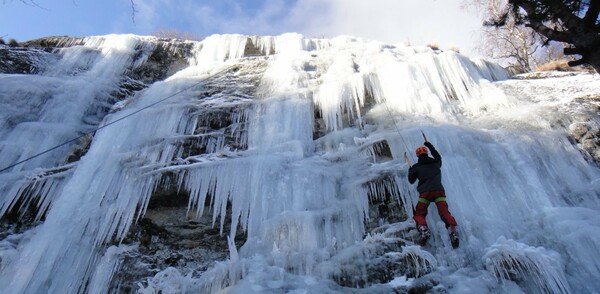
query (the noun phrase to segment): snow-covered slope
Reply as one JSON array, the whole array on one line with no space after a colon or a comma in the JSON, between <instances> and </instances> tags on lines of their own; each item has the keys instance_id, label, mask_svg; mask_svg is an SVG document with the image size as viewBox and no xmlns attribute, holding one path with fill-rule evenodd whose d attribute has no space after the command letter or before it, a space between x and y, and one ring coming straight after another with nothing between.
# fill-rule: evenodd
<instances>
[{"instance_id":1,"label":"snow-covered slope","mask_svg":"<svg viewBox=\"0 0 600 294\"><path fill-rule=\"evenodd\" d=\"M189 216L209 216L229 242L229 258L195 274L176 267L165 268L138 286L141 293L325 293L358 292L371 293L433 288L452 293L592 293L600 287L600 259L600 171L593 160L593 146L582 146L598 133L597 107L600 94L600 80L596 75L578 74L507 80L507 73L496 65L452 52L435 52L430 49L386 44L347 37L311 40L295 33L272 37L214 35L200 42L181 42L165 45L165 40L129 35L111 35L78 39L51 54L40 51L31 59L37 74L0 74L0 168L10 167L0 173L0 215L9 220L13 214L33 213L38 225L16 234L4 234L0 243L0 293L105 293L122 262L122 254L136 249L135 244L121 244L137 221L143 218L156 189L172 185L189 195ZM450 209L458 221L462 247L452 250L443 224L432 206L428 218L433 234L429 247L413 245L412 208L417 199L416 189L406 181L405 152L414 163L414 149L423 143L422 131L444 157L443 177ZM405 207L406 221L392 223L379 222L380 227L367 231L370 202L384 194L394 196L387 200ZM378 267L386 267L386 275L374 279L372 272ZM389 146L389 156L381 156L380 146ZM242 247L236 245L241 232L245 238Z\"/></svg>"}]
</instances>

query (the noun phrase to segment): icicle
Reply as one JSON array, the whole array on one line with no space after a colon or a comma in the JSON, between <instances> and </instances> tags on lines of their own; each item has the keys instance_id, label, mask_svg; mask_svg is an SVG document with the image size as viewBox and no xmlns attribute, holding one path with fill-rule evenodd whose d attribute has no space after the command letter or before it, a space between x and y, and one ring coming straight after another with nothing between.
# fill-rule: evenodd
<instances>
[{"instance_id":1,"label":"icicle","mask_svg":"<svg viewBox=\"0 0 600 294\"><path fill-rule=\"evenodd\" d=\"M274 54L275 52L274 37L264 36L266 37L255 36L251 36L251 41L263 54L268 56Z\"/></svg>"},{"instance_id":2,"label":"icicle","mask_svg":"<svg viewBox=\"0 0 600 294\"><path fill-rule=\"evenodd\" d=\"M120 255L126 252L137 249L136 244L131 246L112 246L107 249L106 252L96 267L91 278L90 284L88 287L88 293L98 294L105 293L109 287L114 272L118 270L123 261Z\"/></svg>"},{"instance_id":3,"label":"icicle","mask_svg":"<svg viewBox=\"0 0 600 294\"><path fill-rule=\"evenodd\" d=\"M498 81L505 80L509 78L509 72L503 68L499 65L480 58L475 58L477 59L473 59L474 64L478 67L480 75L486 79L490 81Z\"/></svg>"},{"instance_id":4,"label":"icicle","mask_svg":"<svg viewBox=\"0 0 600 294\"><path fill-rule=\"evenodd\" d=\"M75 137L90 128L85 123L86 114L95 102L104 103L112 96L103 93L110 93L112 89L117 89L120 78L132 61L132 57L137 47L141 42L140 38L130 35L108 35L110 36L85 38L82 46L59 49L63 58L40 76L35 76L12 84L14 91L23 93L31 105L8 117L11 120L23 115L32 116L33 122L21 122L18 118L16 127L3 136L0 166L7 166L15 162L49 149ZM24 171L36 168L51 168L63 163L64 158L70 153L72 148L63 147L16 166L12 171ZM47 208L49 199L54 199L61 189L54 188L46 191L50 194L41 194L46 201L41 204ZM6 203L17 202L21 194L12 193L2 200ZM1 181L0 191L9 189L15 181ZM68 82L64 82L64 74L72 78ZM16 188L23 192L28 191L25 186ZM39 142L34 145L29 142ZM16 191L14 185L11 190ZM146 52L141 57L150 53ZM16 114L14 118L9 117Z\"/></svg>"},{"instance_id":5,"label":"icicle","mask_svg":"<svg viewBox=\"0 0 600 294\"><path fill-rule=\"evenodd\" d=\"M413 269L408 276L411 277L420 277L429 273L433 271L437 268L438 263L436 259L432 254L418 246L403 246L401 252L398 257L407 263L408 267Z\"/></svg>"},{"instance_id":6,"label":"icicle","mask_svg":"<svg viewBox=\"0 0 600 294\"><path fill-rule=\"evenodd\" d=\"M343 127L344 114L348 122L357 117L361 126L360 107L364 105L365 87L363 83L363 77L356 72L355 63L350 53L347 54L339 54L329 67L327 73L322 76L323 82L316 92L313 99L316 106L318 106L322 112L326 127L331 130L336 130Z\"/></svg>"},{"instance_id":7,"label":"icicle","mask_svg":"<svg viewBox=\"0 0 600 294\"><path fill-rule=\"evenodd\" d=\"M221 62L232 59L237 59L242 57L244 53L244 49L248 38L243 35L211 35L203 40L198 46L196 50L197 54L195 54L192 64L195 65L213 65L218 62Z\"/></svg>"},{"instance_id":8,"label":"icicle","mask_svg":"<svg viewBox=\"0 0 600 294\"><path fill-rule=\"evenodd\" d=\"M520 284L528 290L537 293L571 293L570 288L563 271L563 266L558 254L547 250L543 248L536 248L511 240L500 238L497 243L488 248L487 253L482 257L486 268L494 274L498 279L515 281Z\"/></svg>"},{"instance_id":9,"label":"icicle","mask_svg":"<svg viewBox=\"0 0 600 294\"><path fill-rule=\"evenodd\" d=\"M137 114L137 122L107 128L97 131L93 142L84 158L79 162L63 188L44 187L61 195L47 195L52 202L45 221L40 227L40 232L23 249L21 262L38 266L26 266L0 278L0 284L16 293L23 291L37 292L42 291L55 292L59 289L81 289L91 276L96 260L95 249L112 240L123 240L134 219L144 212L160 176L148 171L153 167L170 163L179 151L171 142L170 137L193 129L185 105L163 103L162 106ZM100 78L96 72L102 68L111 77L106 77L105 82L119 77L115 75L127 65L136 49L145 50L143 46L137 46L140 40L130 36L109 36L90 40L89 46L98 46L98 51L107 56L110 61L94 61L89 72L96 74L93 78ZM156 84L152 87L139 93L139 98L120 111L110 115L109 121L122 117L156 101L181 88L189 87L194 81L172 80ZM56 234L63 236L58 240L48 237ZM51 287L44 284L46 280L53 280ZM107 91L100 82L95 87ZM32 275L38 278L27 281ZM181 96L172 99L185 99ZM64 103L70 107L74 105Z\"/></svg>"}]
</instances>

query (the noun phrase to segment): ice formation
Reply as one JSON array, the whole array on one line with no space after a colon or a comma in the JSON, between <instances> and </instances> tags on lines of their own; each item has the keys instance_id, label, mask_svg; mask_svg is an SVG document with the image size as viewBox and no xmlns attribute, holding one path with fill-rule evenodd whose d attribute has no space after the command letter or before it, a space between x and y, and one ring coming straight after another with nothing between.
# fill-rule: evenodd
<instances>
[{"instance_id":1,"label":"ice formation","mask_svg":"<svg viewBox=\"0 0 600 294\"><path fill-rule=\"evenodd\" d=\"M86 138L49 152L0 173L0 215L6 214L16 206L37 206L44 223L20 236L0 241L0 288L3 293L102 293L119 263L115 256L130 247L108 246L123 239L134 222L143 216L154 189L165 181L164 174L174 175L180 188L190 192L189 210L202 214L208 196L211 217L222 232L229 231L230 259L220 262L197 279L169 267L141 286L140 293L213 293L225 289L231 293L303 291L342 292L346 289L331 281L337 266L356 259L366 267L369 241L365 239L364 221L368 214L368 194L393 190L394 198L410 208L416 200L415 189L404 180L406 167L403 156L422 143L421 129L444 157L444 179L450 208L459 223L462 248L451 250L442 223L433 212L428 217L434 235L431 252L407 244L395 258L411 258L422 273L436 271L450 291L482 293L511 282L506 264L511 262L538 281L520 287L562 292L594 292L600 285L596 277L600 275L600 217L600 171L586 160L566 137L566 130L552 127L549 108L553 103L510 90L507 73L496 65L452 52L434 52L428 48L391 45L348 37L309 39L295 33L270 37L215 35L195 43L189 66L116 104L112 92L117 90L127 70L142 64L155 49L155 38L126 35L87 37L79 45L61 49L57 58L46 61L45 69L36 75L0 75L0 169L101 126L108 125ZM217 133L198 133L199 127L215 119L212 112L221 108L231 110L231 125ZM236 65L261 78L257 87L219 78ZM388 142L393 159L382 163L374 159L380 141ZM400 278L390 285L362 285L376 292L387 293L392 285L413 283L413 279ZM212 83L233 89L229 94L198 95ZM77 161L69 163L66 157L90 141L89 151ZM186 154L183 141L207 146L203 154ZM246 244L237 249L232 240L241 229L247 237ZM226 133L242 148L233 148L224 138ZM394 180L373 183L383 173ZM597 85L597 79L582 78L577 81ZM323 136L314 139L314 129L323 129ZM551 113L569 122L569 114ZM256 57L246 54L249 47L256 49ZM231 228L224 228L226 216L231 218ZM251 88L254 95L244 94L244 87ZM98 107L113 109L99 114Z\"/></svg>"}]
</instances>

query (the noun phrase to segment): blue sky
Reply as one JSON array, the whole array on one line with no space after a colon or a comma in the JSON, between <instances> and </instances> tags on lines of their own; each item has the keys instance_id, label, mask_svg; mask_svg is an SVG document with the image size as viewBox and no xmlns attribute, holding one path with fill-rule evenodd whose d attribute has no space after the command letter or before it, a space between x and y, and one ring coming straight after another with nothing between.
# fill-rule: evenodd
<instances>
[{"instance_id":1,"label":"blue sky","mask_svg":"<svg viewBox=\"0 0 600 294\"><path fill-rule=\"evenodd\" d=\"M391 43L401 42L416 45L424 45L436 41L441 48L458 47L462 52L471 56L477 55L474 49L481 23L480 17L473 11L466 11L460 8L464 0L292 0L178 0L133 0L136 12L132 19L132 2L128 0L34 0L38 5L26 4L19 0L3 0L0 4L0 37L22 41L53 35L87 36L117 33L130 33L148 36L161 29L172 29L202 37L214 34L232 33L266 35L276 35L287 32L297 32L309 37L332 37L340 35L349 35Z\"/></svg>"}]
</instances>

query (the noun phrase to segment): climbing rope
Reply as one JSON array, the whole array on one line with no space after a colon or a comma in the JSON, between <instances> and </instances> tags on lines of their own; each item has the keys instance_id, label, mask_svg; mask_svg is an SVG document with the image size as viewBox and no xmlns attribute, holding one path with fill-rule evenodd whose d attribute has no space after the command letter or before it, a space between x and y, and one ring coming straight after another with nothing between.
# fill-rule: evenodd
<instances>
[{"instance_id":1,"label":"climbing rope","mask_svg":"<svg viewBox=\"0 0 600 294\"><path fill-rule=\"evenodd\" d=\"M408 154L410 154L408 146L406 142L399 129L395 119L392 113L387 104L387 100L385 98L384 100L384 104L387 110L389 115L392 120L396 130L404 146L404 157L409 167L412 166L410 158ZM410 204L410 206L413 210L413 214L414 216L414 212L415 206L412 199L413 198L410 192L408 193L408 197L404 197L409 200Z\"/></svg>"},{"instance_id":2,"label":"climbing rope","mask_svg":"<svg viewBox=\"0 0 600 294\"><path fill-rule=\"evenodd\" d=\"M154 106L167 100L173 97L189 90L201 84L204 80L198 82L191 85L156 102L150 104L127 115L104 125L87 132L77 137L55 146L51 148L36 154L23 160L17 162L11 165L4 168L0 169L0 173L12 168L20 164L28 161L59 148L94 133L99 130L105 128L109 126L132 116L144 110Z\"/></svg>"},{"instance_id":3,"label":"climbing rope","mask_svg":"<svg viewBox=\"0 0 600 294\"><path fill-rule=\"evenodd\" d=\"M391 111L388 106L387 101L387 99L383 99L385 107L388 112L389 115L393 122L395 128L404 146L405 155L404 153L404 155L407 160L407 162L410 166L410 158L412 158L412 155L409 159L409 156L406 154L410 154L408 146L399 129L395 119Z\"/></svg>"}]
</instances>

